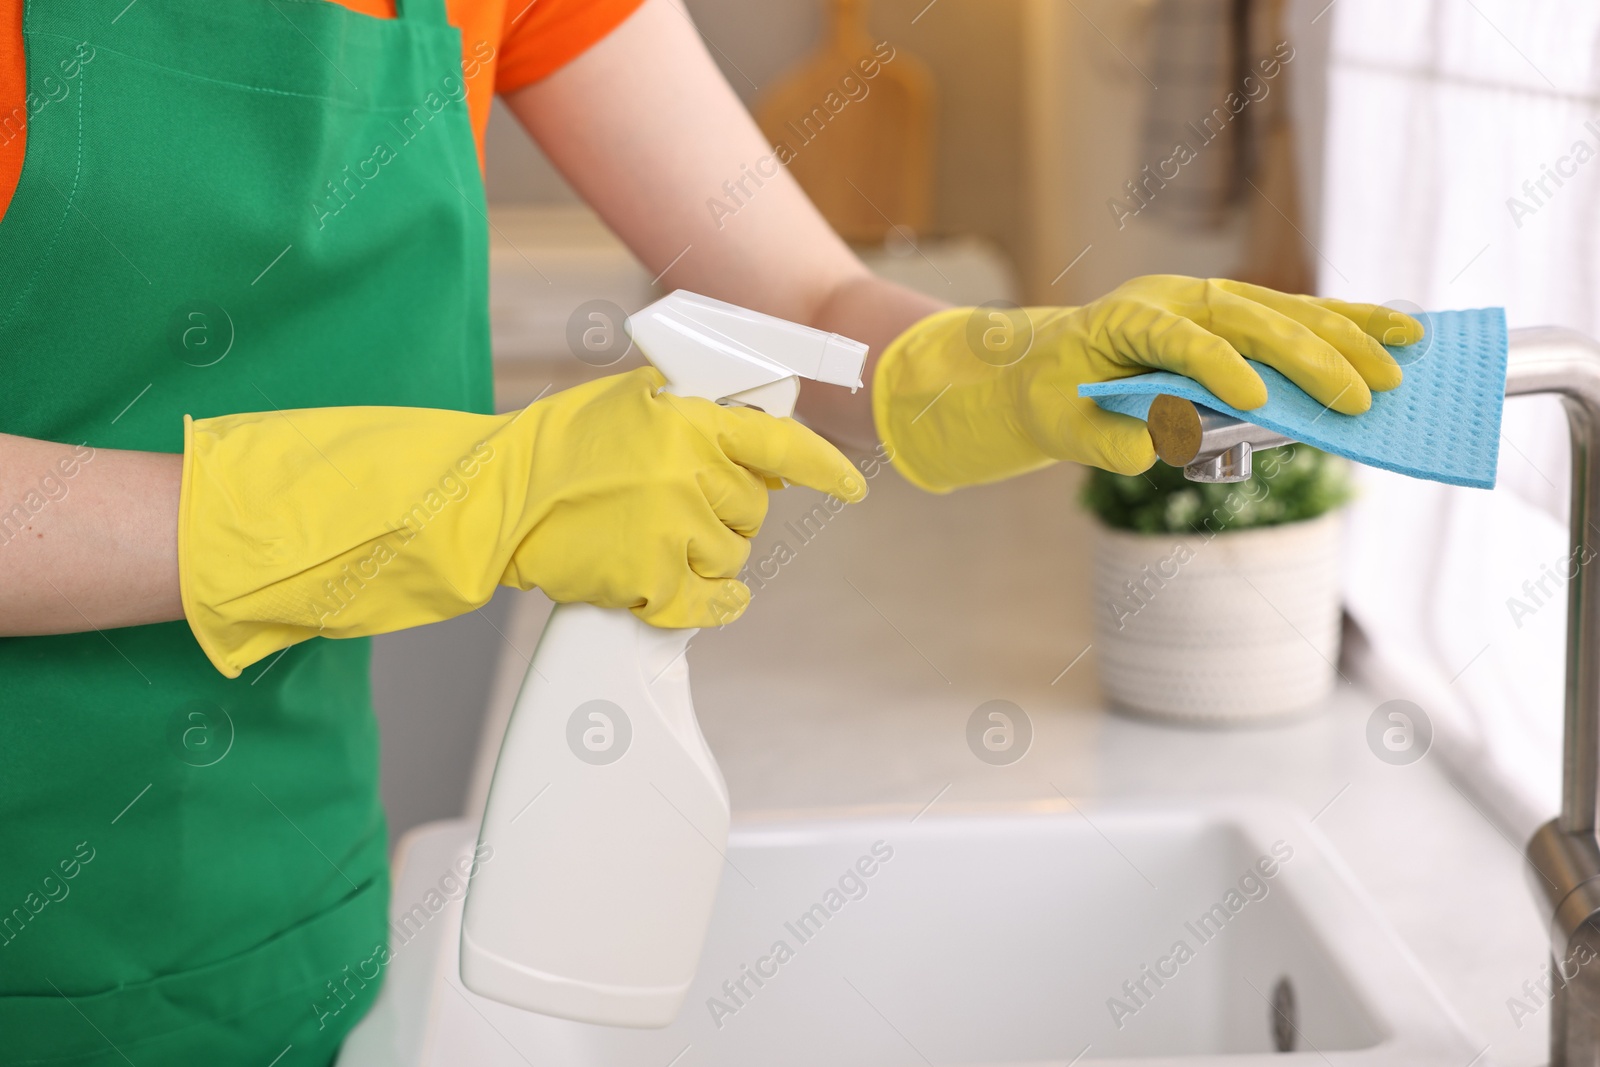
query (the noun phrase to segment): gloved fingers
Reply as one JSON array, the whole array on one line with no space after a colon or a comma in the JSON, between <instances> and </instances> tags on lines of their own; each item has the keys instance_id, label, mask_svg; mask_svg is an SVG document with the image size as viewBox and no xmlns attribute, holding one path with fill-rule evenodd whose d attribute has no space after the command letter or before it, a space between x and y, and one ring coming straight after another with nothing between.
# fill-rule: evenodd
<instances>
[{"instance_id":1,"label":"gloved fingers","mask_svg":"<svg viewBox=\"0 0 1600 1067\"><path fill-rule=\"evenodd\" d=\"M686 558L689 569L701 578L720 579L735 578L745 566L751 551L750 539L725 526L717 516L707 515L705 521L696 524L696 529L689 535L686 545Z\"/></svg>"},{"instance_id":2,"label":"gloved fingers","mask_svg":"<svg viewBox=\"0 0 1600 1067\"><path fill-rule=\"evenodd\" d=\"M1157 305L1141 303L1112 317L1103 328L1109 342L1122 361L1153 369L1166 370L1197 380L1227 404L1242 410L1251 410L1264 404L1268 398L1265 384L1230 341L1194 321Z\"/></svg>"},{"instance_id":3,"label":"gloved fingers","mask_svg":"<svg viewBox=\"0 0 1600 1067\"><path fill-rule=\"evenodd\" d=\"M1385 306L1320 297L1307 297L1308 301L1349 319L1368 335L1383 344L1398 347L1413 344L1423 339L1426 331L1422 323L1412 316Z\"/></svg>"},{"instance_id":4,"label":"gloved fingers","mask_svg":"<svg viewBox=\"0 0 1600 1067\"><path fill-rule=\"evenodd\" d=\"M867 485L846 456L826 440L791 418L776 418L758 410L741 407L724 407L705 401L674 397L670 399L692 410L691 418L702 419L712 430L714 443L735 463L765 478L778 478L837 496L849 502L858 502L866 497Z\"/></svg>"},{"instance_id":5,"label":"gloved fingers","mask_svg":"<svg viewBox=\"0 0 1600 1067\"><path fill-rule=\"evenodd\" d=\"M1221 280L1218 285L1233 294L1269 308L1297 322L1334 347L1357 372L1371 390L1384 391L1398 387L1403 377L1400 366L1384 347L1353 318L1310 298L1292 295L1244 282ZM1401 333L1405 331L1391 327L1391 332ZM1409 324L1415 321L1403 316ZM1358 305L1369 309L1373 305Z\"/></svg>"},{"instance_id":6,"label":"gloved fingers","mask_svg":"<svg viewBox=\"0 0 1600 1067\"><path fill-rule=\"evenodd\" d=\"M1157 456L1146 424L1139 419L1101 409L1087 398L1080 398L1082 404L1070 408L1068 416L1091 427L1089 436L1080 436L1080 441L1090 446L1085 462L1117 474L1136 475L1145 472L1155 463Z\"/></svg>"},{"instance_id":7,"label":"gloved fingers","mask_svg":"<svg viewBox=\"0 0 1600 1067\"><path fill-rule=\"evenodd\" d=\"M636 565L608 571L598 560L583 555L595 547L595 532L569 528L553 538L531 538L518 548L500 583L528 590L536 586L557 603L588 603L608 609L629 609L645 622L664 627L696 627L725 624L741 615L750 600L749 588L735 578L749 558L750 542L707 515L687 541L669 537L657 541L647 563L639 558L639 549L626 550ZM557 557L584 560L584 566L553 570L539 564Z\"/></svg>"},{"instance_id":8,"label":"gloved fingers","mask_svg":"<svg viewBox=\"0 0 1600 1067\"><path fill-rule=\"evenodd\" d=\"M1101 409L1091 398L1071 396L1060 390L1054 390L1060 399L1048 396L1035 398L1034 402L1049 407L1052 417L1036 436L1046 453L1056 458L1086 463L1119 474L1131 475L1143 473L1155 463L1157 457L1146 424L1139 419Z\"/></svg>"},{"instance_id":9,"label":"gloved fingers","mask_svg":"<svg viewBox=\"0 0 1600 1067\"><path fill-rule=\"evenodd\" d=\"M653 625L667 627L697 627L723 624L740 616L749 600L749 589L736 579L750 558L751 540L727 527L707 502L670 528L675 531L687 530L687 537L672 531L654 543L650 564L639 573L643 603L631 608L638 617Z\"/></svg>"},{"instance_id":10,"label":"gloved fingers","mask_svg":"<svg viewBox=\"0 0 1600 1067\"><path fill-rule=\"evenodd\" d=\"M713 512L724 527L746 538L754 536L759 530L768 512L769 489L782 488L782 483L772 484L773 480L731 462L703 470L698 477L698 484Z\"/></svg>"},{"instance_id":11,"label":"gloved fingers","mask_svg":"<svg viewBox=\"0 0 1600 1067\"><path fill-rule=\"evenodd\" d=\"M668 595L650 599L644 604L630 608L637 617L654 626L665 628L698 628L722 626L739 618L749 605L752 596L747 585L733 578L703 578L690 575Z\"/></svg>"},{"instance_id":12,"label":"gloved fingers","mask_svg":"<svg viewBox=\"0 0 1600 1067\"><path fill-rule=\"evenodd\" d=\"M1357 415L1371 408L1371 391L1362 377L1339 350L1303 324L1265 304L1234 293L1218 284L1210 290L1208 325L1213 332L1227 340L1242 355L1273 367L1320 403L1343 414Z\"/></svg>"}]
</instances>

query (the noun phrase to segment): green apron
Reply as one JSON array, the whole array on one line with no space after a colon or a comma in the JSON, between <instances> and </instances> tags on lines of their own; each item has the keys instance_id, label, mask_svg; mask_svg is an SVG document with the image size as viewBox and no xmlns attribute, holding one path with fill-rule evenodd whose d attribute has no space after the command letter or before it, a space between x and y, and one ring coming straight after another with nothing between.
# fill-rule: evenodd
<instances>
[{"instance_id":1,"label":"green apron","mask_svg":"<svg viewBox=\"0 0 1600 1067\"><path fill-rule=\"evenodd\" d=\"M399 19L375 20L319 0L28 0L24 20L28 87L35 95L21 180L0 228L0 430L91 449L182 450L182 416L334 405L408 405L490 411L486 231L481 180L466 108L460 34L446 24L443 0L405 0ZM377 735L370 703L368 642L311 640L228 681L212 668L183 623L0 641L0 1064L325 1065L376 994L386 956L386 831L376 789ZM65 473L21 502L66 511L76 505Z\"/></svg>"}]
</instances>

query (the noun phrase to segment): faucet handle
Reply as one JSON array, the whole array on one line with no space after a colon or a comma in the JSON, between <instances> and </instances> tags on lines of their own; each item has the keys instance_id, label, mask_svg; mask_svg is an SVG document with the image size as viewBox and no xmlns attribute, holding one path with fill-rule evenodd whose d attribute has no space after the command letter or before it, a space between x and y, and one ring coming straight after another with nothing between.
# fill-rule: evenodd
<instances>
[{"instance_id":1,"label":"faucet handle","mask_svg":"<svg viewBox=\"0 0 1600 1067\"><path fill-rule=\"evenodd\" d=\"M1248 480L1253 472L1253 452L1292 443L1290 438L1176 396L1161 393L1151 402L1147 417L1147 425L1158 456L1169 465L1183 468L1186 480L1203 483L1233 483Z\"/></svg>"},{"instance_id":2,"label":"faucet handle","mask_svg":"<svg viewBox=\"0 0 1600 1067\"><path fill-rule=\"evenodd\" d=\"M1202 483L1234 483L1249 480L1253 473L1253 446L1247 442L1242 442L1223 452L1205 459L1195 461L1183 467L1186 480Z\"/></svg>"}]
</instances>

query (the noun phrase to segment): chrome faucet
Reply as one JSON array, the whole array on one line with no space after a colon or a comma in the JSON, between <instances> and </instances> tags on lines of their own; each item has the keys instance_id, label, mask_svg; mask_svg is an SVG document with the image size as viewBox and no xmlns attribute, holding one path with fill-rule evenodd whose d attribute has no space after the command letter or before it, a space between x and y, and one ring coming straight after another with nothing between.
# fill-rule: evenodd
<instances>
[{"instance_id":1,"label":"chrome faucet","mask_svg":"<svg viewBox=\"0 0 1600 1067\"><path fill-rule=\"evenodd\" d=\"M1227 483L1247 481L1253 473L1253 452L1292 443L1289 438L1176 396L1161 394L1153 400L1148 411L1147 424L1159 458L1171 466L1182 467L1187 480L1208 483Z\"/></svg>"},{"instance_id":2,"label":"chrome faucet","mask_svg":"<svg viewBox=\"0 0 1600 1067\"><path fill-rule=\"evenodd\" d=\"M1561 814L1535 832L1526 849L1530 884L1551 938L1554 987L1550 1067L1600 1067L1600 842L1596 834L1600 787L1600 568L1591 565L1600 549L1600 343L1568 329L1541 327L1510 331L1506 396L1549 394L1563 397L1571 436L1570 556L1580 564L1569 582ZM1250 478L1253 451L1293 443L1279 434L1173 396L1162 395L1152 403L1147 421L1158 455L1198 482L1237 482Z\"/></svg>"}]
</instances>

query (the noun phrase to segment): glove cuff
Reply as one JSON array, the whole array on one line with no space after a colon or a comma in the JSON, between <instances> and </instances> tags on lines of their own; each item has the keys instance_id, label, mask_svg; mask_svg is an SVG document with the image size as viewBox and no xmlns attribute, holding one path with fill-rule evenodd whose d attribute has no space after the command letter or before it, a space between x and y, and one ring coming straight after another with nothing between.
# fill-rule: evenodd
<instances>
[{"instance_id":1,"label":"glove cuff","mask_svg":"<svg viewBox=\"0 0 1600 1067\"><path fill-rule=\"evenodd\" d=\"M1023 364L1037 367L1046 355L1032 352L1034 331L1043 309L967 308L941 310L910 327L886 349L874 372L873 406L876 428L897 469L915 486L934 493L1006 479L1056 462L1028 432L1024 399L1026 379Z\"/></svg>"},{"instance_id":2,"label":"glove cuff","mask_svg":"<svg viewBox=\"0 0 1600 1067\"><path fill-rule=\"evenodd\" d=\"M488 601L518 539L528 443L508 444L533 432L534 419L429 409L350 407L229 415L197 422L187 417L178 522L179 591L186 619L202 651L220 672L231 679L266 656L312 637L366 636L452 617ZM480 474L492 460L493 475Z\"/></svg>"},{"instance_id":3,"label":"glove cuff","mask_svg":"<svg viewBox=\"0 0 1600 1067\"><path fill-rule=\"evenodd\" d=\"M879 438L894 466L907 481L928 492L942 494L952 491L958 485L948 484L936 474L937 463L924 464L930 457L912 427L933 403L941 398L941 389L936 387L930 392L910 364L923 355L930 342L941 343L955 336L973 309L959 307L946 309L923 318L900 334L883 352L875 367L872 384L874 424Z\"/></svg>"}]
</instances>

